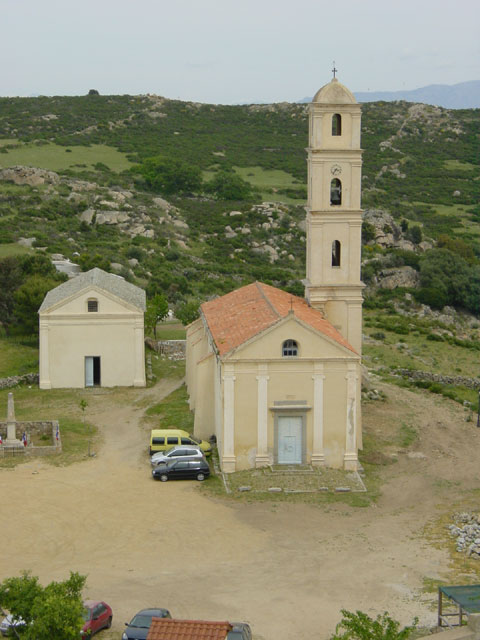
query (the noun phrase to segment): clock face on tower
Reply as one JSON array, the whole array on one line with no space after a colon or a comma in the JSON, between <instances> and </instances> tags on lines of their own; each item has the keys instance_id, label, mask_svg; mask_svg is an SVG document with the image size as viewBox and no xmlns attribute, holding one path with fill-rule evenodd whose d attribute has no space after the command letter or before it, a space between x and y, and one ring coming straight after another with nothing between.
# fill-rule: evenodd
<instances>
[{"instance_id":1,"label":"clock face on tower","mask_svg":"<svg viewBox=\"0 0 480 640\"><path fill-rule=\"evenodd\" d=\"M341 165L335 164L331 166L331 174L335 176L337 176L341 174L342 170L340 166Z\"/></svg>"}]
</instances>

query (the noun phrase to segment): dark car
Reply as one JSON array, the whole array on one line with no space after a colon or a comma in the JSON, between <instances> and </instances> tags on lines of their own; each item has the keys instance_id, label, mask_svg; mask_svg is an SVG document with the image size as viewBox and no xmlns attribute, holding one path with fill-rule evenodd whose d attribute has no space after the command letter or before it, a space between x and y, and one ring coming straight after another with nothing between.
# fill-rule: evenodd
<instances>
[{"instance_id":1,"label":"dark car","mask_svg":"<svg viewBox=\"0 0 480 640\"><path fill-rule=\"evenodd\" d=\"M167 609L159 608L152 608L150 609L145 609L138 612L129 623L124 623L127 627L122 636L122 640L146 640L152 621L152 617L165 618L171 618L171 614Z\"/></svg>"},{"instance_id":2,"label":"dark car","mask_svg":"<svg viewBox=\"0 0 480 640\"><path fill-rule=\"evenodd\" d=\"M210 475L210 469L208 464L205 459L190 459L186 460L172 460L165 463L158 464L152 471L153 478L164 482L170 479L195 479L202 481Z\"/></svg>"},{"instance_id":3,"label":"dark car","mask_svg":"<svg viewBox=\"0 0 480 640\"><path fill-rule=\"evenodd\" d=\"M226 640L252 640L252 632L250 627L248 623L231 622L232 630L228 632Z\"/></svg>"},{"instance_id":4,"label":"dark car","mask_svg":"<svg viewBox=\"0 0 480 640\"><path fill-rule=\"evenodd\" d=\"M113 614L110 606L102 601L97 601L87 600L83 603L85 608L83 614L84 624L80 633L83 636L90 637L102 629L111 627Z\"/></svg>"}]
</instances>

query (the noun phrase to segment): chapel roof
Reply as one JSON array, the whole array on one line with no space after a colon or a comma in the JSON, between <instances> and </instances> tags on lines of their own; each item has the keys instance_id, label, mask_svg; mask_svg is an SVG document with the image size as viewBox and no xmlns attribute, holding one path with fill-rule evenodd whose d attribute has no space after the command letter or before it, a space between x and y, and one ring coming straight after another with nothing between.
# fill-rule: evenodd
<instances>
[{"instance_id":1,"label":"chapel roof","mask_svg":"<svg viewBox=\"0 0 480 640\"><path fill-rule=\"evenodd\" d=\"M153 618L146 640L225 640L228 632L232 629L232 625L227 622L222 622L195 620L181 620L165 618Z\"/></svg>"},{"instance_id":2,"label":"chapel roof","mask_svg":"<svg viewBox=\"0 0 480 640\"><path fill-rule=\"evenodd\" d=\"M128 282L122 277L114 274L108 273L99 268L94 268L86 272L82 273L52 289L47 293L39 309L40 312L47 310L58 303L91 286L95 286L108 292L143 311L146 309L146 296L144 290Z\"/></svg>"},{"instance_id":3,"label":"chapel roof","mask_svg":"<svg viewBox=\"0 0 480 640\"><path fill-rule=\"evenodd\" d=\"M313 103L334 104L358 104L353 94L343 85L339 82L337 78L333 78L330 82L318 90L312 101Z\"/></svg>"},{"instance_id":4,"label":"chapel roof","mask_svg":"<svg viewBox=\"0 0 480 640\"><path fill-rule=\"evenodd\" d=\"M260 282L256 282L235 290L225 295L202 304L201 309L219 354L224 355L275 324L292 312L300 320L339 344L356 353L352 346L348 342L332 324L324 318L321 312L309 306L305 299L299 297Z\"/></svg>"}]
</instances>

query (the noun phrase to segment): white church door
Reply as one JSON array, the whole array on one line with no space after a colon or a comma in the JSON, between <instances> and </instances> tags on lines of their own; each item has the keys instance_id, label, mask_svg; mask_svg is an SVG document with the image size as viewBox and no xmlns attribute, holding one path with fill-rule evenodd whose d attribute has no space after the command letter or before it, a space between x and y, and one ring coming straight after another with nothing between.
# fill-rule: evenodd
<instances>
[{"instance_id":1,"label":"white church door","mask_svg":"<svg viewBox=\"0 0 480 640\"><path fill-rule=\"evenodd\" d=\"M278 421L278 464L302 464L302 416L279 416Z\"/></svg>"}]
</instances>

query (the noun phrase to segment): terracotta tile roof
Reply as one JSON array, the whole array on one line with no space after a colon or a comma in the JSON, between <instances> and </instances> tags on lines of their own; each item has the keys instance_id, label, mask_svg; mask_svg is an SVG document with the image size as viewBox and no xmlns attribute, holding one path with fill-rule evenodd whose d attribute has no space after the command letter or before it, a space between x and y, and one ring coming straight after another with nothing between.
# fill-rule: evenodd
<instances>
[{"instance_id":1,"label":"terracotta tile roof","mask_svg":"<svg viewBox=\"0 0 480 640\"><path fill-rule=\"evenodd\" d=\"M348 342L323 316L321 312L310 307L304 299L290 294L277 288L259 282L255 282L201 305L201 309L220 355L224 355L276 323L287 315L292 310L297 318L341 345L356 353L352 346Z\"/></svg>"},{"instance_id":2,"label":"terracotta tile roof","mask_svg":"<svg viewBox=\"0 0 480 640\"><path fill-rule=\"evenodd\" d=\"M228 632L232 629L232 625L227 622L204 621L198 620L182 620L162 618L152 618L152 622L147 636L147 640L225 640Z\"/></svg>"}]
</instances>

